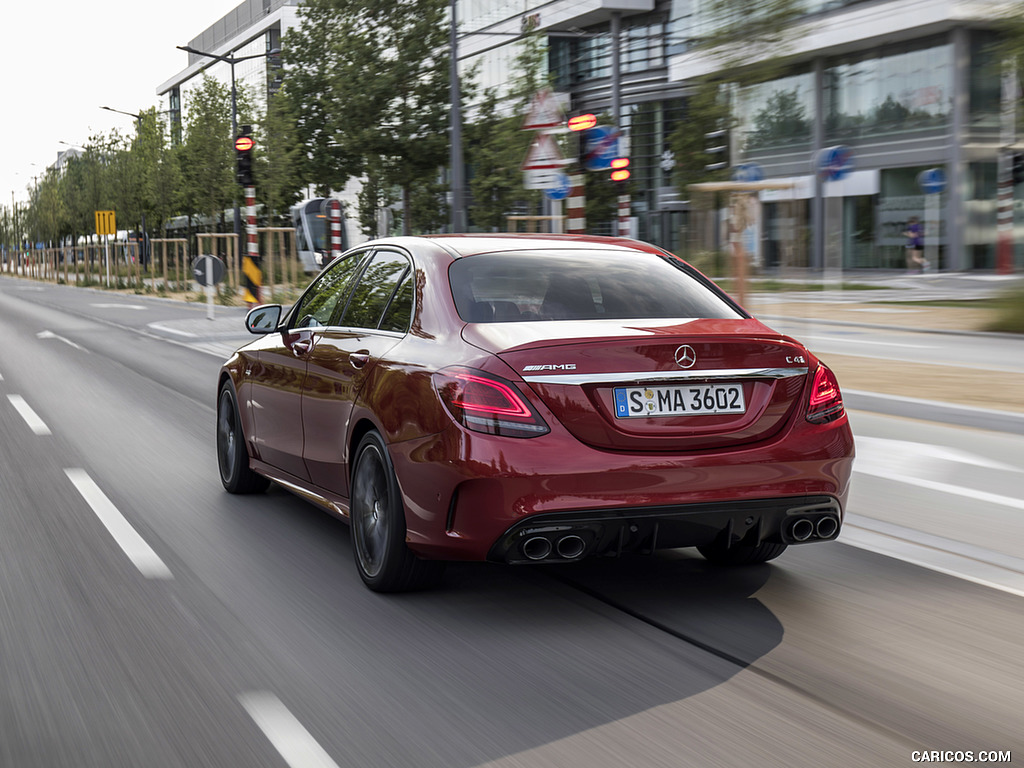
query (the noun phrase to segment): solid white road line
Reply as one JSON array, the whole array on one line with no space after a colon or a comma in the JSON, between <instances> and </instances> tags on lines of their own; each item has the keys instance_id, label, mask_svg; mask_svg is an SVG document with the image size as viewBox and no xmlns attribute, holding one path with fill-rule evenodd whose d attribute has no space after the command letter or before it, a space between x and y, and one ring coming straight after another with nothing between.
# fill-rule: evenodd
<instances>
[{"instance_id":1,"label":"solid white road line","mask_svg":"<svg viewBox=\"0 0 1024 768\"><path fill-rule=\"evenodd\" d=\"M854 471L863 474L867 474L946 494L957 495L983 502L1024 510L1024 498L1016 498L927 479L908 476L898 471L888 472L878 469L867 471L859 469L855 466Z\"/></svg>"},{"instance_id":2,"label":"solid white road line","mask_svg":"<svg viewBox=\"0 0 1024 768\"><path fill-rule=\"evenodd\" d=\"M159 557L124 517L88 474L85 470L77 468L69 468L64 471L69 478L117 543L144 576L156 579L169 579L173 578L169 569Z\"/></svg>"},{"instance_id":3,"label":"solid white road line","mask_svg":"<svg viewBox=\"0 0 1024 768\"><path fill-rule=\"evenodd\" d=\"M972 547L896 526L851 515L844 524L838 543L874 552L934 571L1024 598L1024 574L1019 570L1021 560L1011 564L1008 558Z\"/></svg>"},{"instance_id":4,"label":"solid white road line","mask_svg":"<svg viewBox=\"0 0 1024 768\"><path fill-rule=\"evenodd\" d=\"M18 395L8 395L8 399L12 405L22 417L35 434L43 436L53 434L45 423L26 402L22 396Z\"/></svg>"},{"instance_id":5,"label":"solid white road line","mask_svg":"<svg viewBox=\"0 0 1024 768\"><path fill-rule=\"evenodd\" d=\"M242 705L288 765L292 768L338 768L337 765L298 720L290 712L276 696L268 692L260 691L241 694L238 698Z\"/></svg>"}]
</instances>

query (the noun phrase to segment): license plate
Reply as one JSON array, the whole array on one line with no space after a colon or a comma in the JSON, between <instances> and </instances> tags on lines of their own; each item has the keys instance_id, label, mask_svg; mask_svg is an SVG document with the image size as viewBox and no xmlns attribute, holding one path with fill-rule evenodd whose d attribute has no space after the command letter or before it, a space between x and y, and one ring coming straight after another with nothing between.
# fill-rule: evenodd
<instances>
[{"instance_id":1,"label":"license plate","mask_svg":"<svg viewBox=\"0 0 1024 768\"><path fill-rule=\"evenodd\" d=\"M745 399L742 385L738 383L728 384L631 387L614 389L615 413L617 418L661 417L685 415L693 416L723 414L745 414Z\"/></svg>"}]
</instances>

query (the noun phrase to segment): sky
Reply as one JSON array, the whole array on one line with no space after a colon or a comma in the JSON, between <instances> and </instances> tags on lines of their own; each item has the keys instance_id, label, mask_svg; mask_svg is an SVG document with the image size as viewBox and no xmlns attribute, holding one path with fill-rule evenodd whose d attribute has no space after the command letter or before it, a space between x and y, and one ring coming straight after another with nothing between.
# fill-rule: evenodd
<instances>
[{"instance_id":1,"label":"sky","mask_svg":"<svg viewBox=\"0 0 1024 768\"><path fill-rule=\"evenodd\" d=\"M159 104L157 87L187 66L188 54L174 47L186 44L238 5L242 0L177 0L153 3L139 0L16 0L5 4L4 78L0 87L0 205L10 206L12 201L26 202L34 176L41 176L67 144L84 146L90 136L116 129L129 136L134 134L135 119L99 109L102 105L134 114Z\"/></svg>"}]
</instances>

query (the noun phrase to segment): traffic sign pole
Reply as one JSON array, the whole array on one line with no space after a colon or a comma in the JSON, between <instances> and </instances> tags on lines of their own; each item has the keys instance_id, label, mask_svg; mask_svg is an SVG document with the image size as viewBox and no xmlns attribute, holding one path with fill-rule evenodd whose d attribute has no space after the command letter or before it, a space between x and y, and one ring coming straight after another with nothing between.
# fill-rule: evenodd
<instances>
[{"instance_id":1,"label":"traffic sign pole","mask_svg":"<svg viewBox=\"0 0 1024 768\"><path fill-rule=\"evenodd\" d=\"M215 320L214 297L214 282L211 277L214 273L213 258L212 254L206 254L204 258L205 262L205 273L207 276L205 289L207 300L207 319L211 320Z\"/></svg>"},{"instance_id":2,"label":"traffic sign pole","mask_svg":"<svg viewBox=\"0 0 1024 768\"><path fill-rule=\"evenodd\" d=\"M250 185L245 187L247 224L246 229L247 248L243 258L242 269L245 278L245 285L243 291L243 297L246 302L251 305L259 304L262 281L262 274L258 244L258 237L255 208L255 187Z\"/></svg>"},{"instance_id":3,"label":"traffic sign pole","mask_svg":"<svg viewBox=\"0 0 1024 768\"><path fill-rule=\"evenodd\" d=\"M341 232L342 218L341 214L342 210L341 202L335 198L331 198L327 200L328 216L330 223L331 236L330 261L332 262L342 254L342 239Z\"/></svg>"}]
</instances>

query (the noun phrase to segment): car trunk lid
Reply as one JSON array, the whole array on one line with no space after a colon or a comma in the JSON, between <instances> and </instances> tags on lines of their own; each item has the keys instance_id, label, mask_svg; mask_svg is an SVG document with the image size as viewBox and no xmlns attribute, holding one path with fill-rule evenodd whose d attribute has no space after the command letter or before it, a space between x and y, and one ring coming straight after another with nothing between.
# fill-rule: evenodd
<instances>
[{"instance_id":1,"label":"car trunk lid","mask_svg":"<svg viewBox=\"0 0 1024 768\"><path fill-rule=\"evenodd\" d=\"M694 320L541 322L470 324L463 333L468 341L492 352L514 369L567 430L586 444L603 449L643 451L680 451L722 448L768 439L780 430L799 405L811 359L804 347L753 319L698 319Z\"/></svg>"}]
</instances>

